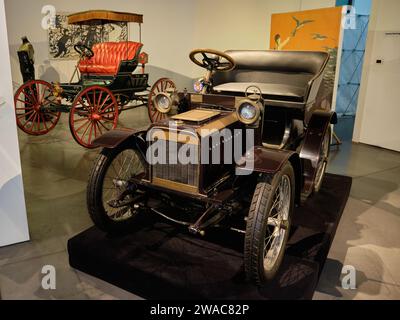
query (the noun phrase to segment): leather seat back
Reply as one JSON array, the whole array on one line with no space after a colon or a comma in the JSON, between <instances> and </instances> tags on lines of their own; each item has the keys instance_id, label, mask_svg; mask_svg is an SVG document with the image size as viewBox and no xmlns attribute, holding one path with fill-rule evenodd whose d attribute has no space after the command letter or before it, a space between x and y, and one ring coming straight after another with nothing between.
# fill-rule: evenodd
<instances>
[{"instance_id":1,"label":"leather seat back","mask_svg":"<svg viewBox=\"0 0 400 320\"><path fill-rule=\"evenodd\" d=\"M115 75L117 74L121 64L124 61L136 61L130 65L132 70L126 70L132 73L138 64L138 57L143 46L142 43L127 41L129 42L109 42L99 43L93 46L92 48L94 55L91 59L82 60L79 65L79 70L83 73L89 73Z\"/></svg>"},{"instance_id":2,"label":"leather seat back","mask_svg":"<svg viewBox=\"0 0 400 320\"><path fill-rule=\"evenodd\" d=\"M265 83L282 84L306 88L310 80L323 71L329 58L329 54L324 52L283 51L269 50L265 51L239 50L225 51L229 55L236 61L236 68L228 72L219 72L214 75L214 85L218 85L233 82L252 82Z\"/></svg>"}]
</instances>

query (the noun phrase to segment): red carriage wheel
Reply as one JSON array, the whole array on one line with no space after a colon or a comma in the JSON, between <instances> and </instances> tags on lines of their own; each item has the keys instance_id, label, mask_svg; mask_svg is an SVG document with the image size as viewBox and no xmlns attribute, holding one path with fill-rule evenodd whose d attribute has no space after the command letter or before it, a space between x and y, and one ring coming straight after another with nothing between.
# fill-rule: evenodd
<instances>
[{"instance_id":1,"label":"red carriage wheel","mask_svg":"<svg viewBox=\"0 0 400 320\"><path fill-rule=\"evenodd\" d=\"M167 78L161 78L152 87L148 97L148 109L149 117L152 123L168 118L168 114L164 114L160 112L156 109L154 105L153 100L156 95L161 92L165 92L168 90L172 89L176 90L176 86L173 81Z\"/></svg>"},{"instance_id":2,"label":"red carriage wheel","mask_svg":"<svg viewBox=\"0 0 400 320\"><path fill-rule=\"evenodd\" d=\"M61 116L61 112L55 112L51 105L59 104L59 100L53 95L53 86L47 82L40 80L34 80L26 83L19 88L14 97L17 126L23 131L28 134L37 136L46 134L55 128Z\"/></svg>"},{"instance_id":3,"label":"red carriage wheel","mask_svg":"<svg viewBox=\"0 0 400 320\"><path fill-rule=\"evenodd\" d=\"M77 143L86 148L93 148L93 141L98 137L108 131L116 128L118 123L118 104L116 99L112 92L105 87L97 86L93 86L85 89L75 98L70 113L70 129L73 136Z\"/></svg>"}]
</instances>

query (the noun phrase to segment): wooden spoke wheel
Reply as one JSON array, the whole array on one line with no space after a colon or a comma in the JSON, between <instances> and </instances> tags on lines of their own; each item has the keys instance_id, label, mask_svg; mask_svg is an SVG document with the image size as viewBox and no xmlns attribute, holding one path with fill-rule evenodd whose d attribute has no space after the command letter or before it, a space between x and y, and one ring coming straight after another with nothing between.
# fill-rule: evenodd
<instances>
[{"instance_id":1,"label":"wooden spoke wheel","mask_svg":"<svg viewBox=\"0 0 400 320\"><path fill-rule=\"evenodd\" d=\"M93 86L83 90L74 100L70 113L70 129L73 136L77 143L86 148L93 149L93 141L98 137L102 135L108 131L116 128L118 123L118 103L112 92L107 88L99 86Z\"/></svg>"},{"instance_id":2,"label":"wooden spoke wheel","mask_svg":"<svg viewBox=\"0 0 400 320\"><path fill-rule=\"evenodd\" d=\"M164 114L160 112L156 109L154 105L153 100L158 93L165 92L172 89L176 90L176 86L173 81L167 78L161 78L154 84L150 91L148 98L148 109L149 117L152 123L154 123L168 118L170 114Z\"/></svg>"},{"instance_id":3,"label":"wooden spoke wheel","mask_svg":"<svg viewBox=\"0 0 400 320\"><path fill-rule=\"evenodd\" d=\"M55 112L50 110L51 105L59 104L59 100L53 95L53 86L47 82L40 80L34 80L26 83L19 88L14 97L17 126L23 131L28 134L37 136L46 134L55 128L61 116L61 112Z\"/></svg>"}]
</instances>

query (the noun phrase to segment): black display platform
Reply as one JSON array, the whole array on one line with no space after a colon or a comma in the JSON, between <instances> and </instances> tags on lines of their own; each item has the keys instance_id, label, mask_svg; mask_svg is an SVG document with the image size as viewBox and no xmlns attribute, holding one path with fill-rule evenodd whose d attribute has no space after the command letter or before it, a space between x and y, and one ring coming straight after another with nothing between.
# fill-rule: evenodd
<instances>
[{"instance_id":1,"label":"black display platform","mask_svg":"<svg viewBox=\"0 0 400 320\"><path fill-rule=\"evenodd\" d=\"M153 300L192 299L220 300L287 299L311 299L313 295L350 193L352 178L326 174L322 190L308 201L303 207L296 209L290 243L280 273L274 282L264 289L259 290L245 281L243 266L243 235L234 232L216 229L209 232L205 238L199 238L189 235L185 229L167 223L151 216L142 219L139 227L128 234L113 236L108 235L93 227L68 241L68 248L71 266L83 272L99 278L144 298Z\"/></svg>"}]
</instances>

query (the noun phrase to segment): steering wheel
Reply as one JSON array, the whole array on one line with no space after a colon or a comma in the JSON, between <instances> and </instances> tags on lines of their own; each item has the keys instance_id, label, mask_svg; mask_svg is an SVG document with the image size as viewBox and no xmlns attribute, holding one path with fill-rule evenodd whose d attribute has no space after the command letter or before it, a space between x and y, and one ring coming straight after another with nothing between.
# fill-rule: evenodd
<instances>
[{"instance_id":1,"label":"steering wheel","mask_svg":"<svg viewBox=\"0 0 400 320\"><path fill-rule=\"evenodd\" d=\"M197 49L190 52L190 57L191 61L197 65L210 71L229 71L234 69L236 65L232 57L227 54L226 53L211 49ZM197 55L201 55L201 60L198 59Z\"/></svg>"},{"instance_id":2,"label":"steering wheel","mask_svg":"<svg viewBox=\"0 0 400 320\"><path fill-rule=\"evenodd\" d=\"M76 44L75 46L74 44L74 49L81 57L85 57L89 59L93 57L94 55L94 54L93 50L85 45L81 44Z\"/></svg>"},{"instance_id":3,"label":"steering wheel","mask_svg":"<svg viewBox=\"0 0 400 320\"><path fill-rule=\"evenodd\" d=\"M245 94L246 98L255 101L260 102L263 96L261 89L257 86L256 85L252 85L248 87L247 87L245 91Z\"/></svg>"}]
</instances>

